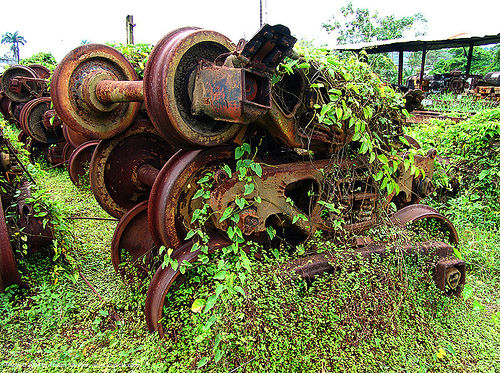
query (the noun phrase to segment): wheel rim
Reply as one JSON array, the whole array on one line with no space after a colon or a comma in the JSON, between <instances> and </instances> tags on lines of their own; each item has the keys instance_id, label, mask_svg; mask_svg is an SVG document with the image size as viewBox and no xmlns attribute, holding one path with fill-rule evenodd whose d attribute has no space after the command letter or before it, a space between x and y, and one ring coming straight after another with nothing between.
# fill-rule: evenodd
<instances>
[{"instance_id":1,"label":"wheel rim","mask_svg":"<svg viewBox=\"0 0 500 373\"><path fill-rule=\"evenodd\" d=\"M202 199L191 200L196 191L197 181L208 171L217 170L225 160L230 160L234 150L229 147L221 147L204 150L182 150L176 153L163 167L157 177L151 191L148 207L148 219L150 230L154 240L157 244L172 248L180 246L184 239L190 224L192 212L196 209L201 207Z\"/></svg>"},{"instance_id":2,"label":"wheel rim","mask_svg":"<svg viewBox=\"0 0 500 373\"><path fill-rule=\"evenodd\" d=\"M37 82L27 82L26 84L29 88L29 90L23 86L19 93L13 92L10 89L10 83L13 78L19 77L34 78L38 78L38 77L34 70L26 66L17 65L10 68L6 70L3 74L0 84L1 88L7 97L12 101L19 103L24 103L29 101L37 97L41 96L44 90L44 85Z\"/></svg>"},{"instance_id":3,"label":"wheel rim","mask_svg":"<svg viewBox=\"0 0 500 373\"><path fill-rule=\"evenodd\" d=\"M101 141L93 153L90 166L90 184L96 199L103 209L113 216L119 218L138 203L148 199L151 188L139 182L137 178L137 168L146 163L160 169L175 151L157 132L148 120L142 119L136 121L127 131L120 135L111 139Z\"/></svg>"},{"instance_id":4,"label":"wheel rim","mask_svg":"<svg viewBox=\"0 0 500 373\"><path fill-rule=\"evenodd\" d=\"M111 257L113 266L116 272L120 274L124 279L132 276L131 269L134 268L140 277L147 275L152 268L154 258L152 254L154 250L155 246L148 228L147 217L147 201L143 201L128 211L120 220L115 230L111 244ZM145 256L145 263L140 262Z\"/></svg>"},{"instance_id":5,"label":"wheel rim","mask_svg":"<svg viewBox=\"0 0 500 373\"><path fill-rule=\"evenodd\" d=\"M43 114L50 109L50 105L51 99L48 97L44 97L38 99L32 100L23 107L20 116L20 122L21 128L37 141L41 143L50 144L54 144L60 142L64 139L61 128L57 127L50 129L46 128L43 123Z\"/></svg>"},{"instance_id":6,"label":"wheel rim","mask_svg":"<svg viewBox=\"0 0 500 373\"><path fill-rule=\"evenodd\" d=\"M191 114L190 84L189 80L200 59L213 61L220 55L232 51L235 47L228 38L221 34L212 31L189 28L185 28L174 31L163 38L155 47L150 58L144 74L144 93L146 107L154 125L162 136L173 143L181 147L187 147L214 146L226 143L235 136L241 127L241 125L214 120L208 117L202 118L196 117Z\"/></svg>"},{"instance_id":7,"label":"wheel rim","mask_svg":"<svg viewBox=\"0 0 500 373\"><path fill-rule=\"evenodd\" d=\"M0 292L4 292L7 287L14 284L22 285L22 281L18 271L13 251L10 242L9 235L2 205L0 199Z\"/></svg>"},{"instance_id":8,"label":"wheel rim","mask_svg":"<svg viewBox=\"0 0 500 373\"><path fill-rule=\"evenodd\" d=\"M83 81L92 74L98 72L106 72L110 78L119 81L130 81L137 80L137 74L127 59L116 50L105 45L89 44L78 47L68 54L55 69L52 79L51 88L51 94L55 110L63 122L74 130L91 139L105 139L113 137L122 132L131 125L140 107L141 102L125 102L106 105L103 112L91 108L86 102L81 88Z\"/></svg>"},{"instance_id":9,"label":"wheel rim","mask_svg":"<svg viewBox=\"0 0 500 373\"><path fill-rule=\"evenodd\" d=\"M89 177L89 168L92 155L99 142L100 141L94 140L85 143L76 148L71 154L68 164L68 171L70 178L74 185L79 186L88 183ZM65 158L67 152L63 151Z\"/></svg>"},{"instance_id":10,"label":"wheel rim","mask_svg":"<svg viewBox=\"0 0 500 373\"><path fill-rule=\"evenodd\" d=\"M175 272L170 264L164 268L160 267L157 270L150 283L147 293L145 307L145 315L148 328L150 332L157 330L161 338L165 335L161 322L163 315L163 307L165 303L165 298L172 285L180 275L180 271L178 268ZM171 258L179 263L186 261L190 263L196 261L200 253L199 249L198 251L190 252L194 242L189 241L177 249L172 253ZM214 237L207 243L208 249L208 255L231 244L231 241L220 237Z\"/></svg>"}]
</instances>

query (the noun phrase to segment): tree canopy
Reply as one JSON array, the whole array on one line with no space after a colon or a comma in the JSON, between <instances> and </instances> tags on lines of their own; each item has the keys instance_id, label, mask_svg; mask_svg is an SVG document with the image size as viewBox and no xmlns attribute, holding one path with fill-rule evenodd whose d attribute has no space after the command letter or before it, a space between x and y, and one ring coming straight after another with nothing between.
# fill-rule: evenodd
<instances>
[{"instance_id":1,"label":"tree canopy","mask_svg":"<svg viewBox=\"0 0 500 373\"><path fill-rule=\"evenodd\" d=\"M18 63L20 58L19 55L19 44L23 45L27 42L26 41L24 37L20 35L18 31L13 32L15 33L7 32L2 36L1 43L4 44L11 44L10 48L14 56L14 59L15 57Z\"/></svg>"},{"instance_id":2,"label":"tree canopy","mask_svg":"<svg viewBox=\"0 0 500 373\"><path fill-rule=\"evenodd\" d=\"M385 16L381 16L377 11L373 12L366 8L354 8L352 2L348 2L347 5L340 8L342 16L338 17L333 16L328 22L322 24L328 33L337 33L337 43L342 44L368 42L376 40L386 40L402 38L408 33L412 32L416 36L425 34L425 27L427 22L422 13L417 13L412 15L399 18L393 15Z\"/></svg>"}]
</instances>

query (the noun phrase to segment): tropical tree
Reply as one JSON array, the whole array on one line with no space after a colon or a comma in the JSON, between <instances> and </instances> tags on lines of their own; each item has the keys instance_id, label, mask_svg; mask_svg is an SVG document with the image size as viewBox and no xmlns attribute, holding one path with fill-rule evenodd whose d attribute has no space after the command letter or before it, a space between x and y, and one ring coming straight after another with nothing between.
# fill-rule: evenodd
<instances>
[{"instance_id":1,"label":"tropical tree","mask_svg":"<svg viewBox=\"0 0 500 373\"><path fill-rule=\"evenodd\" d=\"M6 32L2 37L1 42L3 44L11 44L10 50L11 50L18 64L20 59L19 54L19 44L23 45L27 42L26 41L21 35L20 36L18 31L13 32L15 33Z\"/></svg>"},{"instance_id":2,"label":"tropical tree","mask_svg":"<svg viewBox=\"0 0 500 373\"><path fill-rule=\"evenodd\" d=\"M404 37L406 33L413 32L416 36L425 34L425 27L427 22L422 13L417 13L406 17L398 18L393 15L385 16L380 16L376 10L373 14L369 9L363 8L354 8L352 2L348 2L347 5L340 8L341 17L337 17L333 16L328 22L322 24L328 33L337 33L337 44L359 43L377 40L385 40L396 39Z\"/></svg>"},{"instance_id":3,"label":"tropical tree","mask_svg":"<svg viewBox=\"0 0 500 373\"><path fill-rule=\"evenodd\" d=\"M385 16L381 16L377 11L373 12L365 8L355 8L351 2L340 8L340 16L334 16L326 23L322 24L323 28L329 33L336 35L337 44L354 44L379 40L388 40L401 38L412 33L416 36L425 34L425 28L427 21L421 13L417 13L412 15L400 18L393 15ZM387 81L393 83L397 83L397 67L390 58L388 54L367 55L367 61L374 71Z\"/></svg>"}]
</instances>

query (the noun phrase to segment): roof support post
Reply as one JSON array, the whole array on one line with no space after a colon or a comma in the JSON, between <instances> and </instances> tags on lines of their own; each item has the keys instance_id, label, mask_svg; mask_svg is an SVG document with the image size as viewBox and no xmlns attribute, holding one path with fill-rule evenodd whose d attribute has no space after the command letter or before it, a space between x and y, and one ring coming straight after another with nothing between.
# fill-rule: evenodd
<instances>
[{"instance_id":1,"label":"roof support post","mask_svg":"<svg viewBox=\"0 0 500 373\"><path fill-rule=\"evenodd\" d=\"M473 53L474 44L472 43L470 43L467 58L466 73L465 71L466 77L467 78L468 78L470 74L471 65Z\"/></svg>"},{"instance_id":2,"label":"roof support post","mask_svg":"<svg viewBox=\"0 0 500 373\"><path fill-rule=\"evenodd\" d=\"M402 84L403 72L403 63L404 51L402 50L399 51L398 71L398 86L401 86Z\"/></svg>"},{"instance_id":3,"label":"roof support post","mask_svg":"<svg viewBox=\"0 0 500 373\"><path fill-rule=\"evenodd\" d=\"M425 45L422 50L422 57L420 74L419 87L421 89L423 89L423 80L425 65L426 55L427 51Z\"/></svg>"}]
</instances>

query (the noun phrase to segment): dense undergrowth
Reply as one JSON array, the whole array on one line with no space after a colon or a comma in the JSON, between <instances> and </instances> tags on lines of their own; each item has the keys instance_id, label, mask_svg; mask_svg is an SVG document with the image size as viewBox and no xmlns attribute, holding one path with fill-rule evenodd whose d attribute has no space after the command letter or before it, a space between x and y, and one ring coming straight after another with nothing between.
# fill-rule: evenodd
<instances>
[{"instance_id":1,"label":"dense undergrowth","mask_svg":"<svg viewBox=\"0 0 500 373\"><path fill-rule=\"evenodd\" d=\"M43 161L29 168L57 216L64 222L68 240L63 254L71 260L54 260L41 256L22 259L23 278L31 285L26 289L11 288L0 296L0 366L7 371L177 371L257 372L350 371L368 372L377 371L500 371L499 232L499 109L483 112L463 123L436 122L414 126L408 130L425 148L436 147L440 158L434 178L437 190L427 201L453 220L462 239L457 251L470 265L464 298L447 298L434 287L426 257L404 258L396 254L369 264L357 259L338 259L338 270L313 281L299 280L283 273L283 265L295 255L283 250L264 251L264 260L249 262L239 297L220 297L209 312L200 312L207 304L202 302L217 292L220 263L230 271L236 272L239 258L230 255L212 258L213 273L200 264L190 269L186 281L169 297L163 322L166 336L163 340L147 332L143 312L147 280L133 284L124 283L113 270L108 249L117 222L66 219L81 216L108 217L95 200L88 186L78 189L70 182L66 170L48 167ZM16 131L2 121L6 133L14 140ZM137 69L141 69L143 55L137 61ZM372 115L359 111L367 119Z\"/></svg>"},{"instance_id":2,"label":"dense undergrowth","mask_svg":"<svg viewBox=\"0 0 500 373\"><path fill-rule=\"evenodd\" d=\"M422 259L404 260L395 256L370 266L358 262L359 271L349 271L353 263L345 263L340 271L310 283L280 275L279 264L287 259L284 255L252 264L251 278L246 281L245 297L237 297L217 304L213 312L220 319L214 328L203 328L210 320L206 314L191 312L192 303L195 298L190 287L180 288L172 301L178 306L167 311L166 329L170 331L164 341L146 331L142 310L144 305L144 285L125 285L113 271L109 256L109 245L116 222L72 220L68 223L77 243L73 254L78 260L82 273L100 295L102 301L75 272L71 265L54 265L50 260L38 258L26 263L31 287L24 291L13 289L0 296L2 366L8 371L23 371L28 368L40 371L68 370L95 371L185 371L198 369L212 371L372 371L494 371L499 369L500 327L498 293L498 221L493 208L485 209L492 200L483 198L496 190L478 190L484 179L475 171L455 197L434 196L429 202L444 207L457 225L462 238L461 253L472 264L464 299L450 299L439 293L430 279L428 268ZM63 216L106 216L93 198L89 188L75 189L64 169L34 172L37 181L52 201L58 201ZM453 131L450 123L436 123L432 126L413 127L413 134L425 147L454 141L466 135L463 131ZM475 131L467 131L483 136L491 129L482 120ZM209 287L197 285L197 298L214 290ZM194 283L207 273L194 270L191 278ZM482 193L473 203L469 203L471 193ZM448 157L454 156L444 148L439 151ZM475 126L478 117L468 125ZM453 149L466 149L463 144Z\"/></svg>"}]
</instances>

